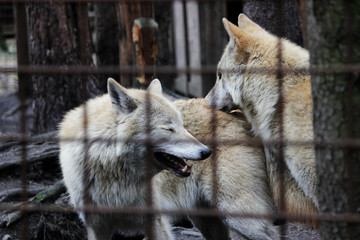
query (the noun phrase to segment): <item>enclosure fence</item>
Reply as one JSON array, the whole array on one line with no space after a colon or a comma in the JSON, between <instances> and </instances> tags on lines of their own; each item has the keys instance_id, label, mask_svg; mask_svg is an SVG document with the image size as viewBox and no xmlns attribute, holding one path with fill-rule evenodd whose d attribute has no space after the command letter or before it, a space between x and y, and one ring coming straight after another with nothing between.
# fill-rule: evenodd
<instances>
[{"instance_id":1,"label":"enclosure fence","mask_svg":"<svg viewBox=\"0 0 360 240\"><path fill-rule=\"evenodd\" d=\"M285 190L285 170L286 166L283 149L287 146L310 147L326 147L360 149L360 139L325 141L315 140L309 141L284 139L284 130L283 107L280 107L280 131L278 139L262 140L251 138L232 140L219 140L216 135L223 130L218 127L217 110L212 110L211 130L211 138L197 139L212 149L212 155L204 161L211 161L212 171L212 201L213 205L208 208L180 209L160 209L154 206L153 199L152 171L153 167L153 140L150 135L151 123L151 102L147 96L146 111L146 121L148 137L142 141L136 140L138 144L147 146L147 155L145 162L147 173L147 207L123 207L113 208L102 206L85 205L81 209L70 206L62 206L58 204L35 204L25 201L16 204L0 202L0 211L21 211L25 220L29 214L43 212L71 212L127 214L150 217L160 214L171 216L189 216L272 220L277 219L293 222L337 222L360 223L360 215L356 213L333 214L319 213L311 215L307 214L289 214L286 209ZM87 136L88 112L86 101L90 95L86 86L89 76L119 76L119 82L126 87L133 87L135 82L136 87L146 87L152 78L164 75L165 79L176 78L170 85L170 90L165 93L177 92L176 96L203 97L215 82L217 69L216 62L212 63L202 64L200 55L194 49L201 49L203 36L194 36L194 30L188 21L195 18L199 22L199 14L189 15L199 11L199 4L206 2L219 4L221 14L226 17L226 4L233 1L212 1L198 0L194 1L166 0L112 0L106 2L116 4L145 4L150 17L155 18L153 3L165 3L174 8L170 18L173 22L176 15L183 20L182 30L178 27L173 26L171 30L174 59L173 63L162 65L155 62L151 63L151 57L142 55L136 51L136 44L151 48L148 42L134 41L133 49L129 49L133 64L123 64L120 59L120 65L103 65L89 64L88 42L90 37L88 33L89 9L92 4L104 2L99 0L55 0L51 1L41 0L9 0L0 2L4 4L12 4L17 10L16 19L17 23L16 36L18 44L26 41L27 36L19 33L26 28L26 17L22 15L21 8L30 3L45 4L78 4L77 13L78 23L80 58L79 65L57 64L53 65L29 64L21 46L18 46L18 65L13 67L0 66L0 74L8 75L17 73L19 80L24 77L29 79L38 75L57 75L66 76L75 75L80 76L83 85L78 87L82 89L84 109L84 122L85 136L80 142L85 148L83 184L88 182L87 170L88 147L95 142L111 144L128 143L135 140L131 138L120 138L113 140L103 137L94 139ZM271 214L257 214L252 212L219 210L217 206L218 198L219 178L217 153L219 146L247 146L257 148L265 146L276 146L281 149L280 154L279 165L281 170L280 203L278 210ZM273 68L255 67L244 67L241 71L253 72L257 74L270 75L276 75L278 82L279 103L284 104L284 93L283 80L285 75L294 74L333 74L360 73L360 63L332 64L324 66L311 66L307 68L291 69L283 66L282 39L278 39L277 66ZM0 135L0 152L14 145L22 146L20 173L23 199L30 198L29 193L28 171L31 164L28 158L27 146L35 139L29 135L27 127L26 108L26 94L24 90L19 83L20 119L18 133ZM68 142L79 141L79 139L58 139L58 137L42 135L35 140ZM153 239L153 224L150 220L149 225L145 227L148 239ZM26 219L23 225L22 239L29 239L29 231ZM282 224L279 235L281 239L287 239L287 224ZM152 33L145 31L138 37L152 42L153 37ZM353 49L354 43L349 35L347 49ZM89 194L85 188L84 203L90 203ZM176 36L183 34L182 38L175 40L176 31L180 31ZM355 32L351 24L347 32ZM283 22L279 19L275 21L282 27ZM349 19L353 18L353 12L348 12ZM224 38L227 43L227 38L222 32L220 38ZM153 52L162 51L159 45ZM210 82L206 82L208 78L203 76L212 76ZM223 69L224 72L231 72L231 69ZM124 76L129 77L130 81L124 80ZM134 20L129 25L134 27ZM196 90L196 85L203 86ZM352 179L358 176L348 176ZM353 115L348 118L354 119ZM355 193L354 189L349 191ZM143 59L137 61L133 59Z\"/></svg>"}]
</instances>

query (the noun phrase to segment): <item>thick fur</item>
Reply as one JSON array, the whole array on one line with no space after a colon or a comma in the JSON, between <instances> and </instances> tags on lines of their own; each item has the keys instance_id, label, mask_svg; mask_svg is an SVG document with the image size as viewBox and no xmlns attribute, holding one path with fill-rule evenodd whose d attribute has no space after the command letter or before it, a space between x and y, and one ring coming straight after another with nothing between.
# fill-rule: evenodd
<instances>
[{"instance_id":1,"label":"thick fur","mask_svg":"<svg viewBox=\"0 0 360 240\"><path fill-rule=\"evenodd\" d=\"M144 146L140 143L122 142L111 143L106 141L131 137L134 140L146 138L146 118L144 102L147 95L151 100L151 129L149 133L153 140L154 149L160 144L166 144L166 149L180 149L188 157L201 159L201 156L189 156L203 150L205 146L196 140L184 129L182 124L197 138L208 139L212 136L211 125L213 111L219 128L217 135L220 140L232 141L249 138L246 122L231 115L211 109L204 100L177 101L175 105L181 110L183 121L181 120L180 113L170 102L160 95L157 83L155 87L150 85L150 94L139 90L126 90L119 86L114 86L125 93L121 98L122 105L112 94L116 96L111 86L108 91L111 93L86 102L88 149L86 156L83 142L84 132L83 106L69 112L60 126L60 158L64 179L73 204L77 208L84 208L84 199L88 198L86 203L88 207L124 208L129 207L146 207L147 190ZM217 204L212 199L212 158L202 161L194 161L189 178L180 178L166 170L157 173L162 169L153 168L153 206L159 209L175 210L213 207L229 212L268 214L274 213L275 209L268 185L263 152L261 148L242 146L220 145L214 151L216 155L218 187L216 194L218 198ZM250 239L278 239L277 231L270 220L262 219L228 217L224 218L195 217L191 215L191 219L207 239L230 239L229 233L230 229ZM145 234L146 218L141 215L124 215L112 213L84 213L80 211L80 216L87 226L89 239L111 239L112 234L118 230L126 235ZM169 218L162 215L156 215L153 219L153 239L173 239L170 232ZM177 139L190 141L188 146ZM177 218L170 216L171 222ZM173 132L165 130L171 127ZM174 123L169 127L169 121ZM83 177L86 171L87 178Z\"/></svg>"},{"instance_id":2,"label":"thick fur","mask_svg":"<svg viewBox=\"0 0 360 240\"><path fill-rule=\"evenodd\" d=\"M280 135L281 119L280 108L283 107L283 133L285 140L296 141L313 141L312 104L310 84L310 75L305 71L295 73L296 69L309 69L309 55L308 51L284 39L281 39L281 51L278 50L279 38L272 35L253 22L244 15L240 13L237 26L223 18L224 26L230 37L229 42L218 65L218 75L216 84L206 97L211 106L219 109L228 110L239 107L243 110L247 120L251 123L254 134L260 137L265 141L278 140ZM284 156L286 164L285 175L285 199L288 213L297 214L312 214L317 212L318 203L317 196L317 185L315 165L315 155L313 147L287 145L284 149ZM280 206L280 171L279 167L280 149L275 145L268 144L265 148L266 159L270 185L276 204ZM279 103L279 81L276 74L279 52L281 53L281 66L288 72L284 72L282 79L282 89L283 103Z\"/></svg>"},{"instance_id":3,"label":"thick fur","mask_svg":"<svg viewBox=\"0 0 360 240\"><path fill-rule=\"evenodd\" d=\"M110 208L147 207L147 169L154 175L164 169L155 160L153 156L149 157L145 140L151 138L153 150L175 155L180 158L199 160L208 157L211 150L197 140L185 130L180 113L171 102L162 96L160 83L157 79L152 82L147 91L124 88L109 78L108 85L108 94L88 101L85 105L79 107L67 113L60 125L59 133L60 141L60 160L63 176L73 205L77 208L105 207ZM147 218L140 215L135 216L96 212L85 213L80 211L80 216L87 226L89 239L110 239L114 232L119 230L128 235L144 233L144 226ZM172 239L167 219L163 216L157 215L153 220L154 224L153 235L154 239ZM154 191L152 200L155 207L159 207L160 198L158 192ZM154 163L149 170L146 160L150 160ZM84 122L84 113L87 117ZM147 99L152 102L147 104Z\"/></svg>"},{"instance_id":4,"label":"thick fur","mask_svg":"<svg viewBox=\"0 0 360 240\"><path fill-rule=\"evenodd\" d=\"M211 109L204 99L193 99L188 101L180 100L175 102L182 114L185 128L194 136L199 139L209 139L213 137L212 126L212 113L215 117L217 127L216 138L220 142L216 149L213 149L213 156L204 161L193 162L191 177L178 179L165 170L155 177L156 185L160 187L162 198L162 206L167 209L188 209L210 207L215 207L221 211L241 213L260 214L274 214L276 208L272 199L268 183L263 150L259 147L251 147L243 145L234 145L235 141L241 140L246 141L252 138L249 134L249 125L243 118L239 118L223 112ZM191 219L207 239L229 239L223 234L224 230L218 230L225 228L236 232L248 239L278 239L277 230L269 219L235 218L228 217L220 221L209 220L209 217L199 218L191 217ZM214 203L212 199L213 177L213 157L217 160L217 190L218 204ZM213 231L218 232L218 236L212 236Z\"/></svg>"}]
</instances>

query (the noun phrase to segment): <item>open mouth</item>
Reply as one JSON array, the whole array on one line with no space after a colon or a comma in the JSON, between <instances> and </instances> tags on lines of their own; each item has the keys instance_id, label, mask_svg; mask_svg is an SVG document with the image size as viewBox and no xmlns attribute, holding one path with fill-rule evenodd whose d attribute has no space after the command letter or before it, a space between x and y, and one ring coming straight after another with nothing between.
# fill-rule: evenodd
<instances>
[{"instance_id":1,"label":"open mouth","mask_svg":"<svg viewBox=\"0 0 360 240\"><path fill-rule=\"evenodd\" d=\"M162 166L166 169L172 172L178 176L181 177L186 177L190 176L191 172L191 168L192 166L186 163L186 159L182 159L170 154L165 153L161 152L155 152L154 155L155 157Z\"/></svg>"}]
</instances>

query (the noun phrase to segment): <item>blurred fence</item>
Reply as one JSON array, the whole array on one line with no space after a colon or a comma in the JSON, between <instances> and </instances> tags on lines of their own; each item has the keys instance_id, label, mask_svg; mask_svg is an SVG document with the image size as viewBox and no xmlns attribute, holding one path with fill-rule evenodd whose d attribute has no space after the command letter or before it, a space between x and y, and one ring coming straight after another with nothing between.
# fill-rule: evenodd
<instances>
[{"instance_id":1,"label":"blurred fence","mask_svg":"<svg viewBox=\"0 0 360 240\"><path fill-rule=\"evenodd\" d=\"M77 75L115 75L120 76L120 82L125 86L129 81L123 81L122 76L131 76L129 84L136 87L139 82L146 85L149 81L146 76L158 77L171 92L190 97L204 97L215 83L216 77L216 65L221 55L227 40L220 18L224 16L234 20L242 10L242 4L234 1L174 1L158 0L152 1L140 0L136 1L130 0L108 1L115 4L141 4L149 4L146 15L150 15L157 23L157 50L150 50L157 56L154 62L150 63L148 58L136 52L136 45L140 40L135 41L131 49L126 49L133 60L133 65L125 63L101 65L95 60L93 64L84 64L80 66L60 65L30 65L25 46L28 35L17 34L17 48L18 64L14 64L14 60L4 60L5 53L0 56L0 78L4 79L11 75L18 74L19 78L40 74ZM245 212L219 211L216 207L209 209L185 209L162 210L149 206L145 208L124 208L86 207L81 211L127 214L136 214L145 215L158 214L192 216L204 216L211 217L215 216L237 218L285 219L291 221L312 221L360 222L360 216L355 213L337 215L319 214L312 216L302 215L296 216L287 214L285 205L277 212L269 215L249 213ZM24 189L28 187L27 180L27 154L26 145L32 142L32 138L28 138L28 133L25 127L25 109L23 109L20 132L9 135L0 136L0 142L19 141L23 147L22 158L23 165L21 175ZM62 207L52 204L44 204L40 205L24 204L19 205L0 203L0 210L19 210L27 212L66 212L73 211L72 207ZM281 139L265 142L266 145L322 146L329 144L339 147L345 147L360 148L360 143L355 141L349 142L339 141L331 142L285 141ZM104 1L70 0L55 0L51 3L75 3L84 4L85 11L79 11L77 16L90 22L91 37L96 38L96 34L91 26L94 20L94 12L87 9L93 9L93 5ZM296 69L297 72L306 73L346 73L360 70L358 65L334 65L307 69ZM278 65L275 69L254 68L253 71L264 74L276 74L279 81L280 103L282 98L282 77L289 72L294 72L294 69L287 69L282 66L280 50ZM207 143L214 148L219 144L258 146L262 146L263 142L239 139L231 142L220 142L215 139ZM24 7L28 2L47 3L49 1L41 0L26 1L18 0L4 1L7 7L13 4L14 8ZM154 4L168 4L171 8L166 17L158 21L157 16L161 16L162 12L156 12L155 8L160 6ZM22 30L26 28L23 15L16 15L17 25L14 29ZM217 192L216 176L217 162L215 157L208 160L213 162L214 186L213 193ZM10 8L0 8L3 16L12 14L12 7ZM87 34L82 34L80 42L85 43L89 40ZM282 224L281 235L286 236L286 227ZM26 97L20 94L18 99L24 104ZM214 117L213 128L220 132L222 129L216 129L217 121ZM134 21L122 23L133 27ZM92 49L91 56L96 60L96 53ZM165 32L169 38L164 39L160 36ZM167 29L162 29L162 23L167 23ZM144 35L143 40L149 39L149 35ZM78 27L89 28L86 24ZM87 32L79 29L80 34ZM233 7L238 7L239 11L235 11ZM135 61L135 57L143 60ZM119 51L119 55L126 54ZM85 145L89 143L84 139ZM146 47L146 42L141 43ZM120 31L118 28L112 31Z\"/></svg>"}]
</instances>

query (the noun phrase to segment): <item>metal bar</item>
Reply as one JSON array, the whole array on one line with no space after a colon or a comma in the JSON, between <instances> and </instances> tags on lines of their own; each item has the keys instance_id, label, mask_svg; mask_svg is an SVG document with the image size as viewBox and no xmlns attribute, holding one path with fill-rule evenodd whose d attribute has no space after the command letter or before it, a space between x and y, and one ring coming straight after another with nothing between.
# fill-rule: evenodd
<instances>
[{"instance_id":1,"label":"metal bar","mask_svg":"<svg viewBox=\"0 0 360 240\"><path fill-rule=\"evenodd\" d=\"M151 124L151 103L149 94L146 95L146 132L149 137L145 140L135 142L141 144L145 144L147 149L146 164L147 171L146 175L147 185L147 208L111 208L90 206L88 188L85 187L84 199L85 207L74 210L89 213L93 212L127 214L139 214L146 215L148 222L146 230L149 239L153 238L153 216L157 214L192 216L254 218L271 219L278 218L297 221L306 221L310 219L321 221L360 223L360 214L356 214L355 204L354 160L349 153L347 157L349 178L348 185L349 208L352 213L335 215L320 213L316 215L291 215L286 212L284 177L286 167L283 150L285 146L303 146L347 148L351 151L360 149L360 140L355 138L353 132L354 128L353 99L355 80L355 73L360 73L360 64L353 61L354 33L354 28L353 24L354 16L352 5L348 2L346 9L347 34L347 46L346 50L347 58L346 64L331 64L324 66L312 66L308 68L292 69L282 65L282 41L279 37L278 46L277 65L270 68L258 67L246 68L246 72L259 74L275 74L278 80L280 128L279 138L263 141L256 139L239 139L235 141L217 140L217 129L218 125L214 108L212 112L211 126L212 138L198 139L213 148L212 165L212 200L217 206L218 196L218 183L216 150L219 145L241 145L257 147L268 146L276 146L280 148L279 154L281 170L280 193L281 197L280 210L277 214L255 214L243 212L237 212L219 211L215 208L208 209L166 210L160 210L153 207L153 200L152 171L153 167L152 156L152 148L153 140L150 136ZM328 141L296 141L284 139L283 120L283 78L285 74L311 74L309 73L320 74L325 73L348 74L347 105L347 112L348 138ZM81 76L81 82L83 98L85 101L88 95L86 82L88 74L137 74L139 70L144 73L154 73L154 66L146 66L136 69L131 65L99 67L89 66L88 59L87 2L99 2L99 0L52 0L56 3L77 3L79 32L80 38L80 52L81 66L38 66L28 65L26 61L19 61L18 67L0 67L0 72L5 74L14 73L21 75L38 74L77 74ZM26 135L26 110L24 89L20 85L19 98L21 106L20 133L6 136L0 136L0 141L18 141L18 143L6 143L0 145L0 151L8 146L21 145L21 182L23 190L23 198L27 199L27 156L26 145L35 140ZM26 215L30 212L74 212L73 207L60 207L54 204L44 204L40 206L24 203L17 206L10 204L0 204L0 210L18 210L26 212L22 233L22 239L27 239L28 231L28 219ZM121 138L110 140L103 138L88 138L87 133L87 107L85 103L84 108L84 121L85 137L80 139L73 139L43 138L43 140L76 141L83 143L85 149L83 183L86 187L88 181L88 148L94 141L119 142L124 141L129 142L136 141L128 138ZM216 65L211 65L196 67L191 67L187 63L187 67L165 66L159 66L155 68L157 73L161 73L197 74L216 73ZM101 2L134 3L170 2L174 0L107 0ZM12 3L21 4L29 0L0 0L1 3ZM185 22L185 35L188 35L190 23ZM194 2L215 2L220 0L194 0ZM284 1L280 2L278 16L282 16L282 6ZM286 234L286 225L281 228L282 239ZM48 3L48 0L34 0L30 2ZM283 28L282 19L277 19L281 29ZM187 13L184 8L185 21L187 21ZM188 37L186 37L186 48L188 49ZM185 7L189 1L182 1ZM187 94L189 94L189 84L187 83Z\"/></svg>"},{"instance_id":2,"label":"metal bar","mask_svg":"<svg viewBox=\"0 0 360 240\"><path fill-rule=\"evenodd\" d=\"M27 142L25 138L21 138L20 142L21 146L21 171L20 175L21 179L21 186L23 190L22 196L23 200L28 198L28 194L27 188L28 190L27 175L27 150L26 148ZM20 133L24 136L26 133L26 90L23 85L19 84L18 99L19 97L20 103ZM21 234L21 238L24 240L28 239L29 222L28 215L27 213L24 213L23 222L22 221L23 226ZM24 206L26 206L26 202L23 202Z\"/></svg>"},{"instance_id":3,"label":"metal bar","mask_svg":"<svg viewBox=\"0 0 360 240\"><path fill-rule=\"evenodd\" d=\"M88 160L89 162L89 150L90 144L88 136L88 110L86 101L89 95L87 85L88 76L86 73L78 75L81 80L81 96L84 103L83 112L83 120L84 136L81 140L84 151L83 164L83 172L81 181L82 181L84 191L83 192L82 200L84 205L91 205L91 198L89 189L90 183L90 179L89 174L90 170ZM80 62L81 66L89 66L88 57L88 43L89 35L88 37L87 3L80 2L76 4L77 23L79 30L79 36L80 58ZM84 218L86 223L88 220L89 212L84 210Z\"/></svg>"},{"instance_id":4,"label":"metal bar","mask_svg":"<svg viewBox=\"0 0 360 240\"><path fill-rule=\"evenodd\" d=\"M275 214L257 214L244 212L230 211L221 211L205 208L207 209L191 209L171 210L167 210L151 208L136 208L132 207L120 208L95 207L91 206L85 206L82 208L74 208L70 206L61 206L54 204L42 204L41 206L34 204L20 205L16 206L13 204L6 204L0 203L0 211L10 210L11 211L38 212L70 212L79 211L107 213L130 214L159 214L168 215L191 216L201 216L224 217L238 218L259 219L273 219L277 217L285 218L294 221L306 221L310 219L320 221L339 222L360 223L360 214L352 213L332 215L334 214L319 213L318 215L293 215L282 212L279 212Z\"/></svg>"},{"instance_id":5,"label":"metal bar","mask_svg":"<svg viewBox=\"0 0 360 240\"><path fill-rule=\"evenodd\" d=\"M25 8L25 3L15 3L14 6L15 17L16 39L16 47L17 65L29 65L28 37L27 32L27 22ZM31 96L32 92L32 82L31 76L22 73L18 73L18 81L19 85L24 89L25 98Z\"/></svg>"},{"instance_id":6,"label":"metal bar","mask_svg":"<svg viewBox=\"0 0 360 240\"><path fill-rule=\"evenodd\" d=\"M27 200L28 196L28 192L27 159L27 148L26 150L27 141L24 137L27 131L26 126L26 109L27 111L26 101L27 93L29 93L28 85L24 76L24 74L18 73L18 85L19 87L18 92L18 96L20 104L20 120L19 125L20 133L23 137L21 138L19 142L21 146L21 170L20 174L22 191L22 198ZM24 64L28 64L26 36L26 31L19 29L21 28L20 24L26 22L25 16L21 15L25 13L25 5L21 3L15 5L16 19L16 28L17 48L21 51L17 53L18 59L18 63ZM28 239L29 223L29 216L27 212L24 212L23 217L21 235L21 239L25 240ZM26 208L26 201L21 204ZM23 49L20 48L23 47Z\"/></svg>"},{"instance_id":7,"label":"metal bar","mask_svg":"<svg viewBox=\"0 0 360 240\"><path fill-rule=\"evenodd\" d=\"M359 153L359 149L346 149L345 154L345 160L347 160L348 184L348 189L347 193L348 203L349 204L348 209L349 212L356 212L356 190L355 192L356 184L356 176L354 167L355 165L356 158L355 156ZM354 105L353 101L355 84L356 78L354 73L349 72L347 78L348 83L347 90L346 104L347 110L346 108L347 117L346 115L347 135L348 138L355 138L354 129ZM354 12L353 5L352 1L346 1L346 6L345 13L347 25L347 37L346 56L347 54L346 64L351 65L353 62L354 33L354 28L353 24L354 20ZM350 237L355 239L356 229L359 226L349 224L347 227L349 232Z\"/></svg>"},{"instance_id":8,"label":"metal bar","mask_svg":"<svg viewBox=\"0 0 360 240\"><path fill-rule=\"evenodd\" d=\"M142 3L161 2L171 2L174 0L53 0L50 2L57 3L92 3L101 1L102 2L107 3L111 2L120 3ZM28 2L41 3L49 3L49 0L30 0L32 1L26 0L0 0L0 3L24 3ZM193 0L191 1L204 2L215 2L219 0ZM239 0L237 0L226 0L229 2L235 2ZM190 0L185 0L188 1Z\"/></svg>"},{"instance_id":9,"label":"metal bar","mask_svg":"<svg viewBox=\"0 0 360 240\"><path fill-rule=\"evenodd\" d=\"M133 65L108 66L104 67L86 66L53 65L41 65L43 66L35 65L20 65L16 67L0 67L0 73L6 74L15 73L40 74L81 74L85 73L92 74L108 74L115 73L134 74L138 72L137 70L133 69ZM360 64L330 64L323 66L312 66L309 68L290 68L283 66L281 71L285 74L307 74L314 73L312 74L332 73L337 74L356 73L360 73ZM183 68L178 68L174 66L156 66L155 68L157 73L171 74L172 73L189 73L197 74L216 73L217 65L207 65L200 68L187 67ZM278 69L279 68L275 67L250 67L246 68L246 73L269 74L276 74ZM153 67L144 67L140 70L145 73L150 73L154 71ZM233 72L229 69L224 69L224 71Z\"/></svg>"},{"instance_id":10,"label":"metal bar","mask_svg":"<svg viewBox=\"0 0 360 240\"><path fill-rule=\"evenodd\" d=\"M146 204L148 208L153 208L153 188L152 184L153 170L153 166L152 155L153 149L152 140L147 140L151 138L151 130L152 126L151 119L151 103L150 94L148 90L146 93L145 101L146 107L145 105L146 123L146 133L147 137L146 150L145 162L146 170L146 185L147 191L146 200ZM145 229L146 235L149 240L152 240L154 237L154 233L153 229L154 225L152 220L154 216L155 215L150 213L146 215Z\"/></svg>"},{"instance_id":11,"label":"metal bar","mask_svg":"<svg viewBox=\"0 0 360 240\"><path fill-rule=\"evenodd\" d=\"M285 148L286 146L283 141L284 137L284 115L283 111L284 107L284 96L283 87L284 75L282 62L283 58L282 47L282 38L278 38L277 53L277 68L276 77L278 81L278 99L276 112L279 116L279 139L281 143L277 147L276 153L278 153L278 159L274 160L279 162L278 163L280 174L280 191L279 189L280 199L279 208L280 212L286 212L287 208L285 196L286 193L285 178L286 165L285 160ZM277 8L278 16L276 19L279 30L280 36L284 36L283 15L283 7L284 2L282 0L277 3ZM287 228L287 224L282 224L280 227L280 239L286 239ZM283 218L284 221L288 221L289 219Z\"/></svg>"},{"instance_id":12,"label":"metal bar","mask_svg":"<svg viewBox=\"0 0 360 240\"><path fill-rule=\"evenodd\" d=\"M217 141L217 145L227 145L231 146L238 145L242 145L255 147L259 147L264 144L269 145L277 145L282 144L294 146L307 146L322 147L345 148L351 148L356 149L360 148L360 139L350 139L328 140L316 140L312 141L286 140L273 139L269 140L263 140L261 141L255 138L251 139L242 140L240 139L235 141L233 140L219 140L211 138L198 138L198 140L204 143L209 145L213 144L213 141ZM29 143L33 142L37 142L42 139L45 141L78 141L82 142L83 138L79 139L67 138L48 137L40 138L33 139L26 134L14 134L6 136L0 136L0 141L7 143L0 145L0 150L7 148L12 146L22 144L14 141L20 142L25 140ZM144 140L133 140L130 138L118 138L111 140L103 138L90 138L91 142L101 141L110 142L130 142L135 141L138 143L144 144L148 141L152 141L152 139ZM181 143L181 141L177 141L175 142Z\"/></svg>"},{"instance_id":13,"label":"metal bar","mask_svg":"<svg viewBox=\"0 0 360 240\"><path fill-rule=\"evenodd\" d=\"M22 136L19 142L21 146L21 170L20 174L21 180L21 185L22 191L21 195L23 199L28 199L27 167L27 148L26 150L27 140L25 136L26 132L26 99L31 92L31 85L28 81L30 80L30 76L24 74L18 73L18 96L20 104L20 134ZM27 29L26 25L25 4L23 3L14 4L15 16L16 37L17 57L17 64L29 64L27 42ZM21 239L28 239L29 221L29 217L26 211L23 216L22 228L21 235ZM22 204L26 205L26 201Z\"/></svg>"}]
</instances>

